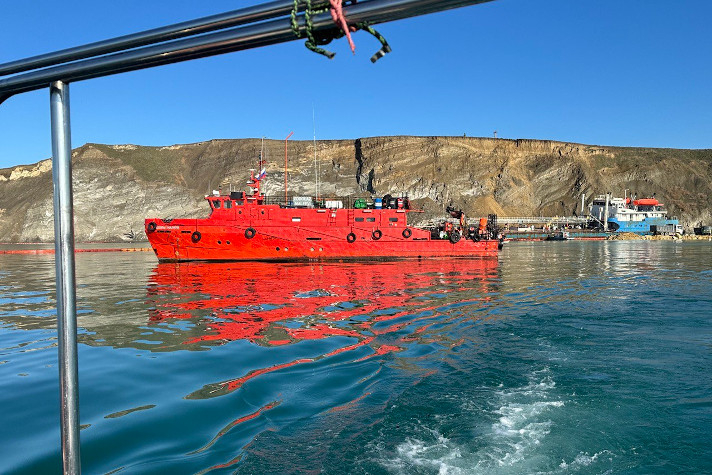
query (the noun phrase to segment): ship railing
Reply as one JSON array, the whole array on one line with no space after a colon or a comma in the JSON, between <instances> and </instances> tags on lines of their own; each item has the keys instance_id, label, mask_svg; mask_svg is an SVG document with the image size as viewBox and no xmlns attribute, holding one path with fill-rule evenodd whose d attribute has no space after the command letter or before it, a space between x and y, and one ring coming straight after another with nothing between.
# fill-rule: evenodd
<instances>
[{"instance_id":1,"label":"ship railing","mask_svg":"<svg viewBox=\"0 0 712 475\"><path fill-rule=\"evenodd\" d=\"M587 216L576 216L536 217L508 217L498 216L499 224L504 224L508 225L517 224L550 224L548 223L557 224L584 224L590 222L591 218Z\"/></svg>"},{"instance_id":2,"label":"ship railing","mask_svg":"<svg viewBox=\"0 0 712 475\"><path fill-rule=\"evenodd\" d=\"M329 209L335 208L352 209L375 209L378 201L369 195L325 196L327 195L317 197L302 195L288 195L286 199L282 196L264 196L263 203L269 205L276 205L286 208L306 208ZM397 207L397 200L403 199L403 207L409 209L410 204L407 196L394 196L392 200L396 200L395 207ZM387 205L381 201L381 207L385 208Z\"/></svg>"}]
</instances>

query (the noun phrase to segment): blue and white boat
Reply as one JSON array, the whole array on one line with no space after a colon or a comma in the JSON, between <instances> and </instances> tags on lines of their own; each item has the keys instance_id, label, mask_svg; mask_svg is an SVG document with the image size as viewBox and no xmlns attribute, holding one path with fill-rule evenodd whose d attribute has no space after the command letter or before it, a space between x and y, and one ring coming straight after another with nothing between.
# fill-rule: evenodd
<instances>
[{"instance_id":1,"label":"blue and white boat","mask_svg":"<svg viewBox=\"0 0 712 475\"><path fill-rule=\"evenodd\" d=\"M591 216L603 224L608 223L608 230L615 232L629 232L643 235L648 234L653 234L653 230L658 230L671 227L675 233L682 233L683 229L676 217L668 218L664 205L654 198L633 199L629 198L618 198L601 195L594 199L589 208ZM652 231L650 226L654 226Z\"/></svg>"}]
</instances>

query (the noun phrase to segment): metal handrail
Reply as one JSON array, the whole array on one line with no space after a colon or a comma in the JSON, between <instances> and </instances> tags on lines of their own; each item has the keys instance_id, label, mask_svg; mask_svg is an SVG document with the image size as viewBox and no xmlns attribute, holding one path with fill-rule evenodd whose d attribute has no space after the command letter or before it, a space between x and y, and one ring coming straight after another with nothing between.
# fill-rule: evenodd
<instances>
[{"instance_id":1,"label":"metal handrail","mask_svg":"<svg viewBox=\"0 0 712 475\"><path fill-rule=\"evenodd\" d=\"M83 59L107 54L171 40L205 33L255 22L262 21L286 15L290 13L294 5L293 0L279 0L208 16L118 37L58 51L0 64L0 76L8 75ZM327 3L326 0L316 0L312 3L315 8Z\"/></svg>"},{"instance_id":2,"label":"metal handrail","mask_svg":"<svg viewBox=\"0 0 712 475\"><path fill-rule=\"evenodd\" d=\"M37 69L0 80L0 103L16 94L44 88L51 82L59 80L67 83L132 71L194 59L297 40L292 30L290 20L281 18L250 25L242 26L123 51L41 69ZM352 23L368 22L373 24L392 21L463 6L488 2L493 0L370 0L344 7L344 12ZM313 31L335 30L334 24L329 12L313 16ZM0 65L8 71L21 66L23 61ZM299 30L304 30L304 14L298 16ZM75 49L64 50L63 55L70 56ZM81 52L82 46L76 51Z\"/></svg>"},{"instance_id":3,"label":"metal handrail","mask_svg":"<svg viewBox=\"0 0 712 475\"><path fill-rule=\"evenodd\" d=\"M278 205L282 207L299 209L300 208L305 208L328 209L327 202L341 202L343 209L376 209L373 197L367 193L365 194L335 195L322 195L318 197L307 195L288 195L286 200L280 195L267 195L263 196L263 204L270 205ZM295 198L309 198L309 205L305 206L295 203ZM411 209L412 203L409 201L407 196L395 196L391 197L395 200L402 199L408 200L407 207L401 209ZM366 206L362 208L355 208L357 200L365 200ZM388 209L388 205L384 203L382 209Z\"/></svg>"},{"instance_id":4,"label":"metal handrail","mask_svg":"<svg viewBox=\"0 0 712 475\"><path fill-rule=\"evenodd\" d=\"M591 218L587 216L573 216L565 217L567 216L549 217L513 217L499 216L498 219L501 224L528 224L547 223L551 222L556 223L585 223L591 220Z\"/></svg>"}]
</instances>

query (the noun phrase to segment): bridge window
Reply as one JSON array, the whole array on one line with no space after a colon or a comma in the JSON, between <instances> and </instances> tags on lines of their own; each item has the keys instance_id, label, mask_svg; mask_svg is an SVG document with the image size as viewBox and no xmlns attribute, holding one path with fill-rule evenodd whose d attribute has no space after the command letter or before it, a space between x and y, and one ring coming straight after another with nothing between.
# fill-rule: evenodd
<instances>
[{"instance_id":1,"label":"bridge window","mask_svg":"<svg viewBox=\"0 0 712 475\"><path fill-rule=\"evenodd\" d=\"M366 220L368 222L375 222L375 218L373 217L367 217Z\"/></svg>"},{"instance_id":2,"label":"bridge window","mask_svg":"<svg viewBox=\"0 0 712 475\"><path fill-rule=\"evenodd\" d=\"M222 202L219 200L212 200L214 209L218 209L221 207L220 203Z\"/></svg>"},{"instance_id":3,"label":"bridge window","mask_svg":"<svg viewBox=\"0 0 712 475\"><path fill-rule=\"evenodd\" d=\"M362 217L356 217L355 220L357 222L363 222L364 220L364 218Z\"/></svg>"},{"instance_id":4,"label":"bridge window","mask_svg":"<svg viewBox=\"0 0 712 475\"><path fill-rule=\"evenodd\" d=\"M389 217L389 221L392 222L397 222L398 220L398 218L391 217L390 219Z\"/></svg>"},{"instance_id":5,"label":"bridge window","mask_svg":"<svg viewBox=\"0 0 712 475\"><path fill-rule=\"evenodd\" d=\"M226 200L225 203L225 207L226 209L230 209L232 206L232 201L230 200Z\"/></svg>"}]
</instances>

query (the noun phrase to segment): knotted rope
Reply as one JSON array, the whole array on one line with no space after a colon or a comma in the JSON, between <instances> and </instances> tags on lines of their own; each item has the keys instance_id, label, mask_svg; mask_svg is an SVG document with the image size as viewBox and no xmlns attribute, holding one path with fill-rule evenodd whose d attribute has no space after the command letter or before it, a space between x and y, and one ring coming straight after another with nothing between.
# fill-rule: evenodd
<instances>
[{"instance_id":1,"label":"knotted rope","mask_svg":"<svg viewBox=\"0 0 712 475\"><path fill-rule=\"evenodd\" d=\"M336 54L318 46L328 44L334 40L346 36L352 52L355 52L355 46L350 33L359 30L367 31L380 42L382 46L371 58L371 62L375 63L379 58L392 51L385 38L366 22L362 22L354 25L349 25L343 11L343 0L329 0L329 7L323 7L319 9L312 8L312 0L294 0L293 8L290 15L291 21L291 28L295 36L301 39L306 35L307 40L304 45L312 51L332 59ZM312 17L317 14L326 12L328 10L338 29L321 32L315 32ZM300 30L297 18L299 7L303 1L304 5L305 33ZM352 0L354 4L357 0Z\"/></svg>"}]
</instances>

